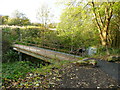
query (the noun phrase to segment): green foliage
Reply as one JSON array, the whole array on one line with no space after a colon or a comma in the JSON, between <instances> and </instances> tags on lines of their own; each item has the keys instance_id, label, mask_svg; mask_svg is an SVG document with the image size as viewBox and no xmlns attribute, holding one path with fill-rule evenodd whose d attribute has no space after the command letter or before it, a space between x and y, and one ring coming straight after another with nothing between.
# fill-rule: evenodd
<instances>
[{"instance_id":1,"label":"green foliage","mask_svg":"<svg viewBox=\"0 0 120 90\"><path fill-rule=\"evenodd\" d=\"M13 62L18 60L18 53L10 49L6 51L7 52L3 54L3 58L2 62Z\"/></svg>"},{"instance_id":2,"label":"green foliage","mask_svg":"<svg viewBox=\"0 0 120 90\"><path fill-rule=\"evenodd\" d=\"M2 16L2 24L7 24L9 17L10 16Z\"/></svg>"},{"instance_id":3,"label":"green foliage","mask_svg":"<svg viewBox=\"0 0 120 90\"><path fill-rule=\"evenodd\" d=\"M4 39L9 41L10 42L14 42L17 38L18 40L19 34L19 33L17 29L18 28L11 28L7 27L9 28L2 28L2 35L3 41L4 43Z\"/></svg>"},{"instance_id":4,"label":"green foliage","mask_svg":"<svg viewBox=\"0 0 120 90\"><path fill-rule=\"evenodd\" d=\"M110 26L109 37L109 45L113 48L120 48L120 39L119 41L120 33L120 29L119 31L120 25L120 14L119 16L120 12L120 2L116 2L113 6L114 14L111 20Z\"/></svg>"},{"instance_id":5,"label":"green foliage","mask_svg":"<svg viewBox=\"0 0 120 90\"><path fill-rule=\"evenodd\" d=\"M50 28L56 28L57 23L51 23L47 26Z\"/></svg>"},{"instance_id":6,"label":"green foliage","mask_svg":"<svg viewBox=\"0 0 120 90\"><path fill-rule=\"evenodd\" d=\"M21 27L20 32L22 36L21 35L21 40L22 42L34 44L42 42L41 39L43 36L42 37L44 30L44 28L39 27L41 28L37 28L35 27L31 28L27 27L29 28L24 28L22 29Z\"/></svg>"},{"instance_id":7,"label":"green foliage","mask_svg":"<svg viewBox=\"0 0 120 90\"><path fill-rule=\"evenodd\" d=\"M85 6L81 4L76 4L80 1L76 2L76 0L73 4L71 1L69 5L68 3L68 7L65 8L61 16L61 21L58 25L57 29L59 34L59 37L62 38L63 45L71 46L71 48L76 47L76 48L81 47L85 47L94 46L92 45L96 46L100 45L102 41L102 45L103 44L102 39L100 36L101 32L103 37L105 33L103 33L104 30L106 25L108 25L109 25L106 31L108 31L106 37L107 37L107 41L110 43L107 43L108 47L111 48L115 47L119 48L120 44L119 39L120 35L119 28L119 14L118 14L120 10L119 9L119 2L108 2L110 3L104 2L94 2L94 7L91 7L92 2L87 4L89 5ZM109 18L110 16L110 11L111 13L112 17L110 22L107 24L107 13ZM96 23L95 18L97 18L98 22L98 23L100 26L101 30L98 29ZM91 11L95 11L96 17L93 16L93 12ZM112 10L114 11L111 12L111 10ZM102 38L105 39L105 37ZM108 10L108 14L107 12ZM99 54L101 54L100 52Z\"/></svg>"},{"instance_id":8,"label":"green foliage","mask_svg":"<svg viewBox=\"0 0 120 90\"><path fill-rule=\"evenodd\" d=\"M54 61L55 62L47 66L42 66L42 68L40 68L34 69L34 72L39 73L43 75L47 75L45 74L50 73L52 72L52 68L58 68L59 69L63 67L63 65L67 65L73 61L64 60L62 61L58 61L60 62Z\"/></svg>"},{"instance_id":9,"label":"green foliage","mask_svg":"<svg viewBox=\"0 0 120 90\"><path fill-rule=\"evenodd\" d=\"M108 54L106 54L107 49L105 47L101 46L100 45L97 49L97 55L103 56ZM119 55L120 53L120 49L116 48L108 48L108 51L110 55Z\"/></svg>"},{"instance_id":10,"label":"green foliage","mask_svg":"<svg viewBox=\"0 0 120 90\"><path fill-rule=\"evenodd\" d=\"M37 66L31 62L27 61L18 61L20 62L16 61L18 62L7 63L3 63L2 68L2 78L4 84L4 81L14 80L18 81L17 80L25 77L28 72L40 73L42 75L46 75L47 73L51 73L53 69L54 68L58 68L56 69L61 68L64 66L62 65L66 65L70 63L70 61L66 61L68 60L65 61L55 62L52 64L45 66L44 66L41 64L39 64L40 68L33 68Z\"/></svg>"},{"instance_id":11,"label":"green foliage","mask_svg":"<svg viewBox=\"0 0 120 90\"><path fill-rule=\"evenodd\" d=\"M58 26L57 28L59 33L59 37L60 37L64 38L61 40L64 41L64 45L65 43L69 46L74 46L78 48L79 47L83 47L81 46L87 47L93 45L95 45L99 43L98 40L95 39L98 39L97 31L96 28L93 23L90 19L91 18L91 14L89 13L90 12L83 9L82 8L81 6L75 6L77 7L71 6L71 7L67 7L64 11L61 17L61 21Z\"/></svg>"},{"instance_id":12,"label":"green foliage","mask_svg":"<svg viewBox=\"0 0 120 90\"><path fill-rule=\"evenodd\" d=\"M25 25L30 25L31 24L29 19L25 16L26 15L22 13L17 10L13 12L13 17L12 18L8 16L2 16L2 24L5 25L3 24L8 25L16 25L20 26Z\"/></svg>"},{"instance_id":13,"label":"green foliage","mask_svg":"<svg viewBox=\"0 0 120 90\"><path fill-rule=\"evenodd\" d=\"M20 19L22 18L9 18L7 24L10 25L16 25L20 26L25 25L30 25L30 23L29 19L25 17L25 18Z\"/></svg>"},{"instance_id":14,"label":"green foliage","mask_svg":"<svg viewBox=\"0 0 120 90\"><path fill-rule=\"evenodd\" d=\"M61 51L64 50L65 52L70 51L76 50L79 48L83 47L87 48L91 46L99 46L101 41L100 34L100 33L97 27L96 28L95 17L93 16L93 12L90 10L95 10L97 14L98 20L100 23L100 18L101 16L101 18L103 22L105 18L105 10L106 6L109 6L110 7L109 12L111 8L112 10L113 8L113 14L110 25L110 29L108 33L109 48L113 47L114 45L114 48L120 46L119 39L120 35L119 30L120 27L119 27L119 3L115 2L115 4L111 3L107 3L97 2L95 3L95 7L91 7L91 3L86 6L85 7L83 3L76 2L75 0L75 3L71 2L68 4L66 4L70 7L66 7L60 17L61 21L59 24L58 22L57 31L53 31L48 29L42 25L48 22L46 21L42 24L38 24L34 23L35 27L30 26L26 27L23 27L19 30L15 28L10 30L6 28L4 31L8 33L4 33L5 41L12 43L11 42L17 41L15 42L19 44L32 45L36 45L42 47L48 48L55 49L55 48L59 50L62 49ZM21 13L17 11L15 14L13 22L18 23L16 22L21 21L27 19L24 14ZM48 15L46 16L44 12L43 14L40 10L38 15L39 17L41 19L40 17L46 17L46 19L48 19ZM100 49L101 47L102 46L98 47L98 53L100 54L104 53L104 50ZM49 24L50 27L54 27L54 24ZM48 8L45 9L47 10L46 14L49 14L48 9ZM19 22L20 24L23 25L22 22ZM104 21L103 25L104 26L105 23ZM46 10L40 9L44 11ZM103 49L106 47L102 47ZM100 15L100 17L99 18L99 13ZM102 26L101 22L100 25ZM118 5L118 6L114 6L117 5ZM11 34L6 34L9 33Z\"/></svg>"},{"instance_id":15,"label":"green foliage","mask_svg":"<svg viewBox=\"0 0 120 90\"><path fill-rule=\"evenodd\" d=\"M6 79L13 79L17 80L17 79L25 76L26 74L27 73L31 71L33 71L31 70L35 67L31 66L34 65L30 62L28 61L18 61L20 62L16 61L18 62L7 63L3 63L2 66L2 77L3 81ZM32 65L30 66L29 67L30 64Z\"/></svg>"},{"instance_id":16,"label":"green foliage","mask_svg":"<svg viewBox=\"0 0 120 90\"><path fill-rule=\"evenodd\" d=\"M4 71L3 71L5 75L2 79L3 79L2 87L7 87L11 86L15 88L19 88L24 87L24 88L39 87L37 86L41 85L41 88L50 88L54 81L53 82L53 78L55 81L60 81L60 80L62 76L61 74L65 72L63 71L59 71L59 69L63 69L63 65L68 65L70 62L66 60L67 61L63 61L57 62L56 61L52 64L45 66L44 67L41 63L40 66L40 68L33 68L33 66L36 66L30 62L26 61L28 62L24 61L11 63L6 63L2 66L4 67Z\"/></svg>"},{"instance_id":17,"label":"green foliage","mask_svg":"<svg viewBox=\"0 0 120 90\"><path fill-rule=\"evenodd\" d=\"M12 48L12 44L18 37L18 32L17 34L16 29L7 28L3 28L2 31L2 53L3 59L2 57L2 62L7 62L16 61L18 58L18 54L14 51L10 48Z\"/></svg>"},{"instance_id":18,"label":"green foliage","mask_svg":"<svg viewBox=\"0 0 120 90\"><path fill-rule=\"evenodd\" d=\"M108 48L109 52L111 55L114 54L119 55L120 53L120 49L116 48Z\"/></svg>"},{"instance_id":19,"label":"green foliage","mask_svg":"<svg viewBox=\"0 0 120 90\"><path fill-rule=\"evenodd\" d=\"M19 28L4 28L2 29L3 33L2 36L3 34L3 48L6 47L10 46L8 47L10 47L12 43L16 42L17 43L21 43L18 41L21 41L27 43L35 44L36 43L41 42L41 39L40 38L44 36L42 36L44 31L45 31L44 27L40 27L36 26L38 27L26 26L28 27L21 28L17 29ZM8 44L9 43L11 44Z\"/></svg>"},{"instance_id":20,"label":"green foliage","mask_svg":"<svg viewBox=\"0 0 120 90\"><path fill-rule=\"evenodd\" d=\"M119 22L120 18L119 20L120 6L120 2L93 2L91 6L92 6L92 8L95 18L96 22L96 26L97 26L99 31L101 43L103 46L107 46L112 48L114 47L118 47L119 49L120 43L118 40L118 37L120 37L119 24L120 20Z\"/></svg>"}]
</instances>

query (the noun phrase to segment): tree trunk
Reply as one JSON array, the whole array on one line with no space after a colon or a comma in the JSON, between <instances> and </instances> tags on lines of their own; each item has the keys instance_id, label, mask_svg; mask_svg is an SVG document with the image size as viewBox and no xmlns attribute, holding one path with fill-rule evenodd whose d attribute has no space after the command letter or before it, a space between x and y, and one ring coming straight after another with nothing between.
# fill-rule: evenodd
<instances>
[{"instance_id":1,"label":"tree trunk","mask_svg":"<svg viewBox=\"0 0 120 90\"><path fill-rule=\"evenodd\" d=\"M106 32L102 32L100 35L101 40L101 44L104 46L108 45L107 44L106 39Z\"/></svg>"},{"instance_id":2,"label":"tree trunk","mask_svg":"<svg viewBox=\"0 0 120 90\"><path fill-rule=\"evenodd\" d=\"M96 24L98 28L100 34L101 44L107 48L109 44L109 40L108 36L109 32L109 26L110 22L113 12L112 8L111 7L111 3L107 6L105 7L104 14L104 20L103 20L101 15L100 12L101 11L96 10L96 7L94 2L92 2L93 10L93 11L95 18Z\"/></svg>"}]
</instances>

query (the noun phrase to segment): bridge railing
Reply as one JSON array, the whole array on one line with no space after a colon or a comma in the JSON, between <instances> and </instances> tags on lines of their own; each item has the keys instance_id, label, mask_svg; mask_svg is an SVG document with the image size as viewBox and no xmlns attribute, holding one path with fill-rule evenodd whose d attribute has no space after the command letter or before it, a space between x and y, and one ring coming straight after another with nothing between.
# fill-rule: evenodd
<instances>
[{"instance_id":1,"label":"bridge railing","mask_svg":"<svg viewBox=\"0 0 120 90\"><path fill-rule=\"evenodd\" d=\"M84 50L84 48L81 48L81 49L79 48L80 49L76 48L76 50L73 51L71 51L71 47L70 46L67 46L66 47L62 45L57 45L57 44L51 44L58 47L58 46L60 47L60 46L64 47L65 49L56 48L56 47L45 46L45 45L39 43L39 44L32 44L32 43L21 42L23 45L27 45L27 46L34 46L35 47L36 46L36 47L45 48L45 49L50 49L50 50L59 51L59 52L65 52L65 53L74 54L74 55L80 55L80 56L83 56L87 54L87 52ZM66 49L67 48L67 49ZM75 49L75 48L74 48ZM77 49L78 49L78 50ZM37 51L36 52L37 52Z\"/></svg>"},{"instance_id":2,"label":"bridge railing","mask_svg":"<svg viewBox=\"0 0 120 90\"><path fill-rule=\"evenodd\" d=\"M59 45L55 44L49 43L50 44L54 46L56 46L56 47L51 47L47 45L48 43L44 43L43 45L43 43L35 44L23 42L18 42L24 45L33 46L44 48L53 50L58 51L69 53L70 53L70 47L68 46ZM64 47L61 49L59 47L60 47ZM58 47L59 48L55 48L57 47ZM66 49L67 47L67 51ZM45 44L46 44L46 45L45 46Z\"/></svg>"},{"instance_id":3,"label":"bridge railing","mask_svg":"<svg viewBox=\"0 0 120 90\"><path fill-rule=\"evenodd\" d=\"M45 48L57 51L69 53L78 54L77 52L78 48L79 47L75 47L75 46L68 43L66 43L58 42L60 41L56 39L58 38L56 32L57 34L57 31L53 31L45 30L34 28L20 28L16 27L18 28L14 28L10 30L10 34L12 32L11 36L14 37L16 37L14 41L13 42L17 44L30 45L34 46L39 47ZM53 40L49 39L49 38L54 37L55 35L55 38L52 38L56 40ZM46 35L46 34L49 36L48 38Z\"/></svg>"}]
</instances>

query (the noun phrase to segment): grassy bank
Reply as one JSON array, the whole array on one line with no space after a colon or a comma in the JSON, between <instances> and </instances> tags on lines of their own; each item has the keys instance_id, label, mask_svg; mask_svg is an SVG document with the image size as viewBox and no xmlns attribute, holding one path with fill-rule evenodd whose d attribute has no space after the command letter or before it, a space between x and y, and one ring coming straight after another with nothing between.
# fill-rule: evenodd
<instances>
[{"instance_id":1,"label":"grassy bank","mask_svg":"<svg viewBox=\"0 0 120 90\"><path fill-rule=\"evenodd\" d=\"M48 81L47 77L48 77L53 73L53 69L57 69L57 70L61 68L65 65L69 64L70 62L71 61L66 61L66 60L64 61L60 61L47 65L39 64L39 68L37 64L37 67L36 64L32 63L29 61L18 61L10 63L3 63L2 68L2 77L3 85L1 86L5 87L9 87L8 88L12 86L13 87L25 87L32 86L37 85L35 84L39 81L35 79L41 78L41 76L37 76L40 75L45 76L46 80L45 78L44 81L41 82L44 83L45 81L46 85L50 84L46 82ZM33 75L32 77L28 76L32 74ZM58 72L56 71L55 71L56 73ZM36 76L35 76L36 74L38 75ZM54 76L53 74L52 76ZM58 74L59 76L59 73ZM28 78L29 77L31 78Z\"/></svg>"}]
</instances>

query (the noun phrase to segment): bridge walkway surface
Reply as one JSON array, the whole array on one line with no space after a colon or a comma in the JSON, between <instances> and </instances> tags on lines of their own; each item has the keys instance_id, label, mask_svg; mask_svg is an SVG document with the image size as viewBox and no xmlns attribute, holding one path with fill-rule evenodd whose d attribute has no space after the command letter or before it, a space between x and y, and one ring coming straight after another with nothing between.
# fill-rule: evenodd
<instances>
[{"instance_id":1,"label":"bridge walkway surface","mask_svg":"<svg viewBox=\"0 0 120 90\"><path fill-rule=\"evenodd\" d=\"M27 54L40 59L44 59L43 60L47 58L51 59L64 60L72 60L73 61L80 60L80 58L79 60L80 56L69 54L61 52L51 50L37 47L33 46L28 46L24 45L14 44L13 47L14 50Z\"/></svg>"}]
</instances>

